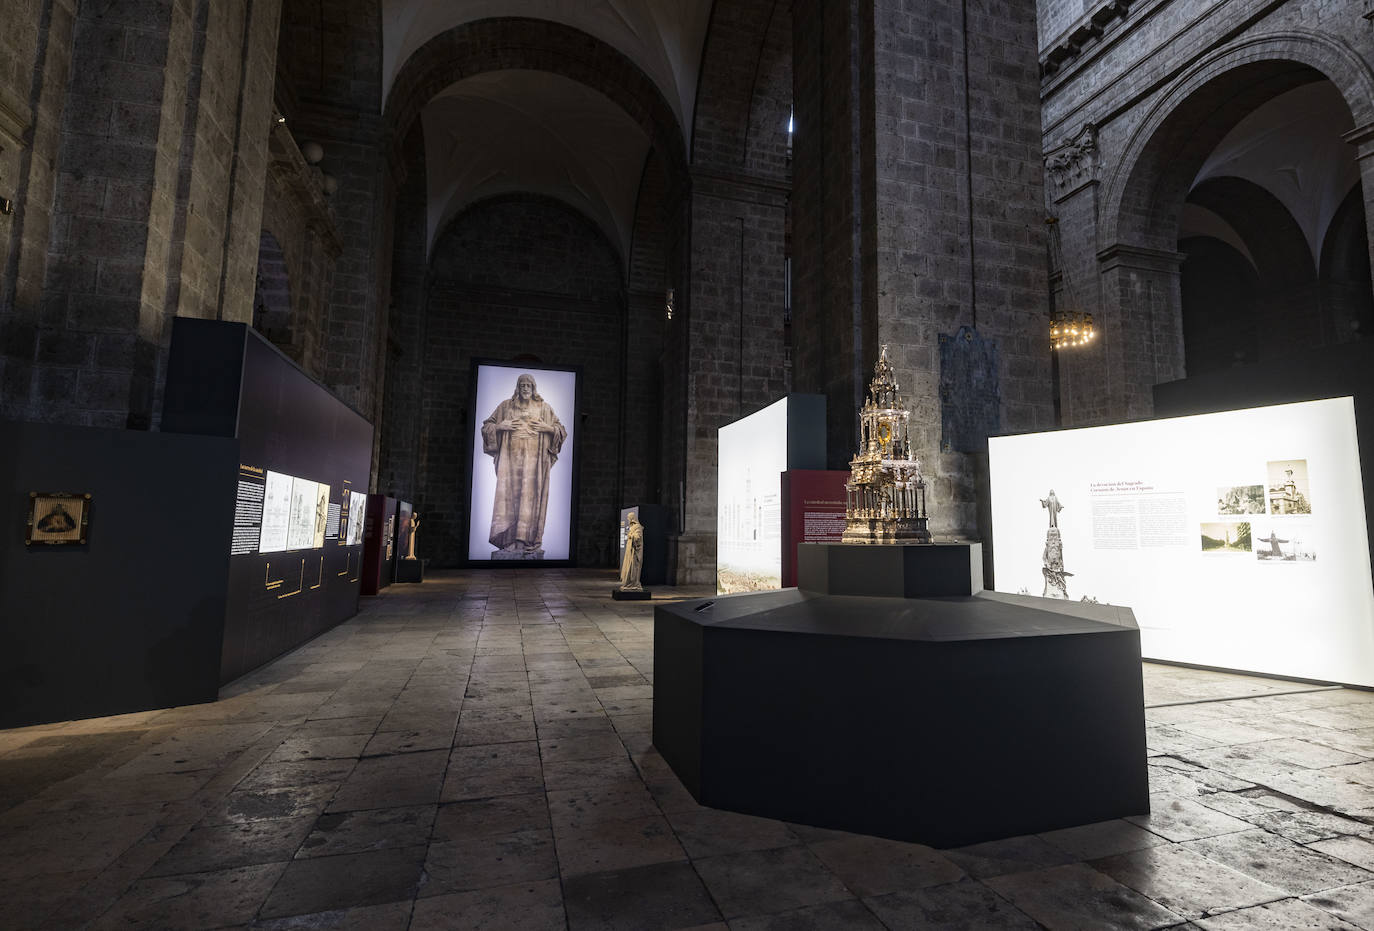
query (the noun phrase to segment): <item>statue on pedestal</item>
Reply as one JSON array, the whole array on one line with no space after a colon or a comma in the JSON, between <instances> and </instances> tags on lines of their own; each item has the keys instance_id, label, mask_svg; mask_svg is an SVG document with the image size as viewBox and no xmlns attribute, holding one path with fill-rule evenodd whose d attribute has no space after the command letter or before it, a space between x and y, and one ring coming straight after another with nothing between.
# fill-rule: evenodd
<instances>
[{"instance_id":1,"label":"statue on pedestal","mask_svg":"<svg viewBox=\"0 0 1374 931\"><path fill-rule=\"evenodd\" d=\"M625 543L620 572L620 592L643 592L640 576L642 570L644 533L642 524L638 521L637 514L632 511L628 516Z\"/></svg>"},{"instance_id":2,"label":"statue on pedestal","mask_svg":"<svg viewBox=\"0 0 1374 931\"><path fill-rule=\"evenodd\" d=\"M416 559L415 550L415 540L419 522L418 513L412 513L407 522L407 552L404 558L410 560Z\"/></svg>"},{"instance_id":3,"label":"statue on pedestal","mask_svg":"<svg viewBox=\"0 0 1374 931\"><path fill-rule=\"evenodd\" d=\"M887 357L887 345L882 345L868 397L860 411L861 435L859 450L851 461L851 477L847 483L846 528L840 540L844 543L884 544L931 543L925 499L926 487L918 460L912 457L909 433L910 412L906 408Z\"/></svg>"}]
</instances>

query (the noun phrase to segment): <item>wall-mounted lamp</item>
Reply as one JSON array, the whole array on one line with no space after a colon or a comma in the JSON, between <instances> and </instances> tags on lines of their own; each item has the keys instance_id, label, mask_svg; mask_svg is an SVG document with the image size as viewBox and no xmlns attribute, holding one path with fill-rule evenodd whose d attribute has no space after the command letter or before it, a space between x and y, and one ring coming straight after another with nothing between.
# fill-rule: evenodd
<instances>
[{"instance_id":1,"label":"wall-mounted lamp","mask_svg":"<svg viewBox=\"0 0 1374 931\"><path fill-rule=\"evenodd\" d=\"M6 198L0 198L0 215L9 216L13 214L14 210L14 203L12 199Z\"/></svg>"}]
</instances>

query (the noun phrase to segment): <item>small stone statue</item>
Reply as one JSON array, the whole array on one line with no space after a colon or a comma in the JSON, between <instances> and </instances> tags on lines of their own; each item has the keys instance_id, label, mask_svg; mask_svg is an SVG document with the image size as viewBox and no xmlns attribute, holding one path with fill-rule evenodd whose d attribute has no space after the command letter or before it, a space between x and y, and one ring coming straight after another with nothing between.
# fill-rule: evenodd
<instances>
[{"instance_id":1,"label":"small stone statue","mask_svg":"<svg viewBox=\"0 0 1374 931\"><path fill-rule=\"evenodd\" d=\"M407 522L408 535L407 546L407 552L404 558L408 560L412 560L416 559L415 552L415 540L419 522L418 517L418 513L412 513Z\"/></svg>"},{"instance_id":2,"label":"small stone statue","mask_svg":"<svg viewBox=\"0 0 1374 931\"><path fill-rule=\"evenodd\" d=\"M639 592L643 590L640 580L643 561L644 530L633 510L628 516L624 552L620 572L620 592Z\"/></svg>"}]
</instances>

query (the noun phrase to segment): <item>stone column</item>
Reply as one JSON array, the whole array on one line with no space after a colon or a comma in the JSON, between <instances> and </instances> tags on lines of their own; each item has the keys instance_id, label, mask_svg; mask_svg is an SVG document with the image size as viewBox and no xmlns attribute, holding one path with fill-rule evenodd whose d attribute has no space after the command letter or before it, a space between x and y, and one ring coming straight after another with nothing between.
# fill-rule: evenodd
<instances>
[{"instance_id":1,"label":"stone column","mask_svg":"<svg viewBox=\"0 0 1374 931\"><path fill-rule=\"evenodd\" d=\"M1149 418L1153 413L1152 385L1185 377L1179 276L1183 253L1118 244L1099 253L1102 294L1100 336L1107 380L1105 390L1108 411L1114 419Z\"/></svg>"},{"instance_id":2,"label":"stone column","mask_svg":"<svg viewBox=\"0 0 1374 931\"><path fill-rule=\"evenodd\" d=\"M1363 199L1365 207L1366 233L1371 259L1371 269L1374 269L1374 123L1366 123L1345 134L1342 139L1355 147L1360 174Z\"/></svg>"},{"instance_id":3,"label":"stone column","mask_svg":"<svg viewBox=\"0 0 1374 931\"><path fill-rule=\"evenodd\" d=\"M985 389L999 398L1000 430L1044 429L1053 425L1049 354L1044 334L1047 292L1035 9L1021 5L985 6L975 0L846 0L805 0L794 16L797 124L794 205L798 286L794 292L795 380L799 390L825 390L831 411L828 459L842 468L854 450L853 411L881 342L885 344L913 413L912 442L930 484L931 525L936 536L974 534L975 453L943 450L941 417L950 400L940 398L941 336L969 326L997 346L998 370L982 373Z\"/></svg>"},{"instance_id":4,"label":"stone column","mask_svg":"<svg viewBox=\"0 0 1374 931\"><path fill-rule=\"evenodd\" d=\"M79 5L69 36L70 74L43 71L39 102L52 96L51 82L65 82L61 116L34 133L30 165L44 160L57 167L45 251L40 264L31 250L18 257L21 272L9 324L18 337L7 348L18 378L6 404L7 413L29 419L146 429L156 424L161 362L170 340L170 321L176 314L246 320L250 316L265 170L279 4L268 0L253 5L120 2ZM47 24L45 62L62 60L67 4L53 4ZM25 197L36 233L43 227L45 200L40 177L33 174ZM42 276L41 298L34 303L33 281Z\"/></svg>"},{"instance_id":5,"label":"stone column","mask_svg":"<svg viewBox=\"0 0 1374 931\"><path fill-rule=\"evenodd\" d=\"M773 402L785 393L783 340L785 187L768 179L695 170L691 194L691 278L687 378L688 429L686 434L685 525L678 541L677 584L703 584L715 580L717 429Z\"/></svg>"}]
</instances>

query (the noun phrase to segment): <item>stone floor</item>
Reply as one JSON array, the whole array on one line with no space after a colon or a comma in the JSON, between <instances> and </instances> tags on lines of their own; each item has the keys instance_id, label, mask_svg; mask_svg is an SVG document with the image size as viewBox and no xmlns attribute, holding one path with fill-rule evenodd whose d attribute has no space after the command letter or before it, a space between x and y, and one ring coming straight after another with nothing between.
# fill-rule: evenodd
<instances>
[{"instance_id":1,"label":"stone floor","mask_svg":"<svg viewBox=\"0 0 1374 931\"><path fill-rule=\"evenodd\" d=\"M0 732L0 926L8 928L678 928L1037 928L1374 929L1374 697L1372 693L1146 664L1145 679L1153 815L944 851L697 807L651 745L652 605L609 600L610 572L546 571L444 573L420 586L396 586L364 602L359 616L224 690L218 703ZM664 589L660 598L704 594Z\"/></svg>"}]
</instances>

